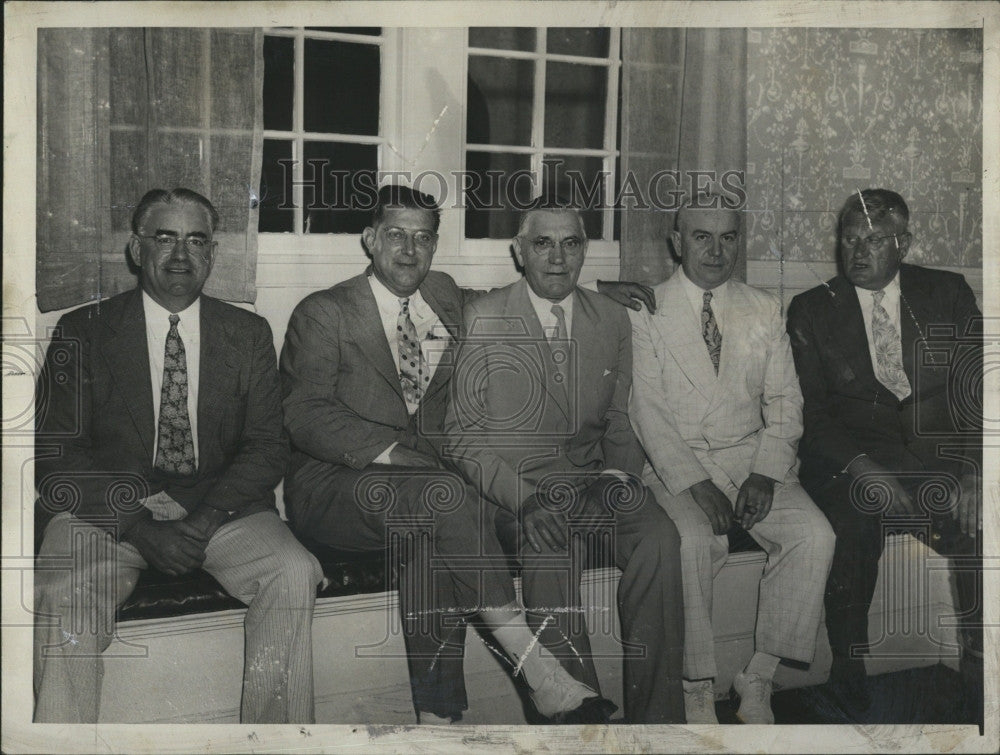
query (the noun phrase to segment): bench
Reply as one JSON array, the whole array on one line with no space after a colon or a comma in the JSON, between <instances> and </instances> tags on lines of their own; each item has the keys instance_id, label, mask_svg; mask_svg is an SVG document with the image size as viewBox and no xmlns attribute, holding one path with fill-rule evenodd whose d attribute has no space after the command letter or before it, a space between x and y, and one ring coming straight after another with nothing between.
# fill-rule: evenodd
<instances>
[{"instance_id":1,"label":"bench","mask_svg":"<svg viewBox=\"0 0 1000 755\"><path fill-rule=\"evenodd\" d=\"M120 609L117 639L106 652L101 720L107 722L238 722L243 662L243 607L203 571L177 579L148 570L142 576L136 590ZM355 554L331 549L316 549L330 583L318 596L312 630L318 723L361 723L412 724L413 716L396 592L386 589L387 564L382 553ZM869 674L943 662L957 669L954 628L941 625L952 611L946 563L910 537L893 536L887 545L870 619L874 656L867 661ZM760 550L738 542L715 583L714 620L719 671L715 693L726 694L735 675L752 655L758 583L765 559ZM470 706L464 724L524 724L523 702L507 670L470 628L466 649L466 677ZM621 658L615 597L619 571L607 566L585 571L582 586L597 669L606 695L621 704ZM816 660L807 670L781 666L774 682L779 689L823 683L831 662L824 626L820 627Z\"/></svg>"}]
</instances>

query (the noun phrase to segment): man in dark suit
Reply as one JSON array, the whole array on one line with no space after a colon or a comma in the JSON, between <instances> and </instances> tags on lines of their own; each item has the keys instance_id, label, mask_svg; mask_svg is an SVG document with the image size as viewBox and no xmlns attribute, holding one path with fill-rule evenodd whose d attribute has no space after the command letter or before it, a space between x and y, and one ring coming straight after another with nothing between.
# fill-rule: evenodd
<instances>
[{"instance_id":1,"label":"man in dark suit","mask_svg":"<svg viewBox=\"0 0 1000 755\"><path fill-rule=\"evenodd\" d=\"M596 692L572 678L532 635L515 600L513 584L493 529L484 524L484 508L477 493L444 465L441 430L452 371L452 348L459 333L463 304L477 294L459 289L448 275L429 269L436 249L440 211L434 199L403 185L382 187L371 224L362 234L372 265L363 274L306 297L292 313L280 361L286 424L294 451L284 490L293 528L303 536L340 549L366 552L392 547L400 567L399 592L415 712L420 723L452 723L468 708L462 667L466 616L478 614L530 686L533 703L542 715L561 723L602 721L604 702Z\"/></svg>"},{"instance_id":2,"label":"man in dark suit","mask_svg":"<svg viewBox=\"0 0 1000 755\"><path fill-rule=\"evenodd\" d=\"M908 208L899 193L873 188L849 197L838 218L838 252L841 275L794 298L788 310L788 329L804 398L804 433L800 446L802 484L831 521L838 540L825 598L827 627L834 660L831 675L832 690L848 713L861 713L871 705L862 658L851 649L864 649L868 641L868 615L887 529L903 529L920 535L936 552L954 557L962 622L960 634L964 648L981 657L981 510L978 500L981 481L982 353L980 313L972 291L961 275L902 263L911 243ZM978 683L970 682L981 696L981 660Z\"/></svg>"},{"instance_id":3,"label":"man in dark suit","mask_svg":"<svg viewBox=\"0 0 1000 755\"><path fill-rule=\"evenodd\" d=\"M116 609L134 589L141 570L151 567L176 576L200 567L214 575L228 592L247 604L244 684L241 713L242 722L306 723L314 720L310 626L316 586L323 576L317 560L299 544L276 513L273 493L288 459L274 349L266 320L201 293L215 258L217 213L207 198L187 189L148 191L134 211L129 253L139 270L140 288L62 316L40 381L39 395L49 399L38 407L36 482L45 532L36 567L35 720L39 722L96 722L99 716L101 653L112 641Z\"/></svg>"},{"instance_id":4,"label":"man in dark suit","mask_svg":"<svg viewBox=\"0 0 1000 755\"><path fill-rule=\"evenodd\" d=\"M628 421L632 363L630 322L623 309L576 285L588 245L580 213L555 200L541 199L525 215L512 246L525 278L467 304L464 316L467 333L457 358L446 430L463 473L492 505L490 518L506 548L520 555L524 600L532 627L571 673L595 690L600 690L589 643L580 592L580 572L586 560L589 542L600 539L623 572L618 595L625 648L625 721L632 723L682 722L682 593L678 530L639 481L645 457Z\"/></svg>"}]
</instances>

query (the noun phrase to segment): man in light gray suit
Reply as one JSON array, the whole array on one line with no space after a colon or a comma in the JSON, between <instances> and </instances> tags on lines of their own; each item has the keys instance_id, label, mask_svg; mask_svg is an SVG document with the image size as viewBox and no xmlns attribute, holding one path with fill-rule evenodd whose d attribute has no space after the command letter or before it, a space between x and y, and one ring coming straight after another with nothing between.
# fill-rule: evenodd
<instances>
[{"instance_id":1,"label":"man in light gray suit","mask_svg":"<svg viewBox=\"0 0 1000 755\"><path fill-rule=\"evenodd\" d=\"M730 279L738 255L741 220L738 212L723 208L716 197L697 197L680 210L671 238L683 266L654 290L659 306L655 315L633 313L634 376L630 410L631 420L650 460L643 477L680 530L685 602L685 706L688 723L715 723L713 679L717 674L711 623L712 581L728 557L727 533L732 526L743 527L769 555L761 583L754 655L733 684L742 701L738 715L746 723L775 723L770 703L772 677L781 658L811 663L819 624L824 586L833 554L834 536L828 523L797 482L796 447L802 432L802 398L779 305L774 295Z\"/></svg>"}]
</instances>

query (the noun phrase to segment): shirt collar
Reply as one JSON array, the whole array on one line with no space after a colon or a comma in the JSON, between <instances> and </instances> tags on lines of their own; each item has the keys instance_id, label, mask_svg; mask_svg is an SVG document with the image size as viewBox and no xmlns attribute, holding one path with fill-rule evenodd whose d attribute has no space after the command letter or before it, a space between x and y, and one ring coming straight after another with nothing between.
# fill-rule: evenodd
<instances>
[{"instance_id":1,"label":"shirt collar","mask_svg":"<svg viewBox=\"0 0 1000 755\"><path fill-rule=\"evenodd\" d=\"M573 307L575 299L575 291L571 291L569 295L559 302L553 302L537 295L530 286L526 284L527 291L529 299L533 307L541 322L552 317L552 309L553 305L558 304L563 308L564 315L567 321L567 327L572 317Z\"/></svg>"},{"instance_id":2,"label":"shirt collar","mask_svg":"<svg viewBox=\"0 0 1000 755\"><path fill-rule=\"evenodd\" d=\"M677 270L681 277L682 283L692 302L697 304L697 310L700 311L703 305L703 296L706 290L702 288L690 280L682 267L678 267ZM712 296L712 302L721 304L725 299L729 286L729 278L725 282L711 290Z\"/></svg>"},{"instance_id":3,"label":"shirt collar","mask_svg":"<svg viewBox=\"0 0 1000 755\"><path fill-rule=\"evenodd\" d=\"M892 301L899 299L901 291L899 279L899 271L897 271L893 278L881 289L885 294L885 299ZM872 302L875 291L855 286L856 291L860 300Z\"/></svg>"},{"instance_id":4,"label":"shirt collar","mask_svg":"<svg viewBox=\"0 0 1000 755\"><path fill-rule=\"evenodd\" d=\"M165 329L169 328L169 317L172 313L157 302L143 289L142 295L144 314L147 323L154 323L162 325ZM200 322L200 295L185 309L177 313L180 317L181 324L186 325L190 329L196 328Z\"/></svg>"},{"instance_id":5,"label":"shirt collar","mask_svg":"<svg viewBox=\"0 0 1000 755\"><path fill-rule=\"evenodd\" d=\"M419 289L408 297L399 297L387 288L374 274L369 274L368 279L379 310L388 314L398 315L400 310L400 299L409 297L409 308L413 314L423 314L426 305Z\"/></svg>"}]
</instances>

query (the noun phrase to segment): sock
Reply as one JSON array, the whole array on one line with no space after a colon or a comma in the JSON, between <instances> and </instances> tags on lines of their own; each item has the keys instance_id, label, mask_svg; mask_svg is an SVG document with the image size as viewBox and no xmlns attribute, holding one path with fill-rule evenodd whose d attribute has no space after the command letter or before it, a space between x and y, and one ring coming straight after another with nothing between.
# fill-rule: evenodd
<instances>
[{"instance_id":1,"label":"sock","mask_svg":"<svg viewBox=\"0 0 1000 755\"><path fill-rule=\"evenodd\" d=\"M694 680L690 680L686 678L682 678L682 685L685 692L700 688L702 686L707 682L711 684L713 682L713 678L706 678Z\"/></svg>"},{"instance_id":2,"label":"sock","mask_svg":"<svg viewBox=\"0 0 1000 755\"><path fill-rule=\"evenodd\" d=\"M497 611L483 611L480 615L506 653L514 664L515 669L523 673L525 680L532 689L536 689L554 672L562 670L561 664L541 642L528 626L523 613L514 603Z\"/></svg>"},{"instance_id":3,"label":"sock","mask_svg":"<svg viewBox=\"0 0 1000 755\"><path fill-rule=\"evenodd\" d=\"M780 662L780 658L763 652L756 651L744 671L749 674L756 674L767 680L772 680L776 671L777 666Z\"/></svg>"}]
</instances>

